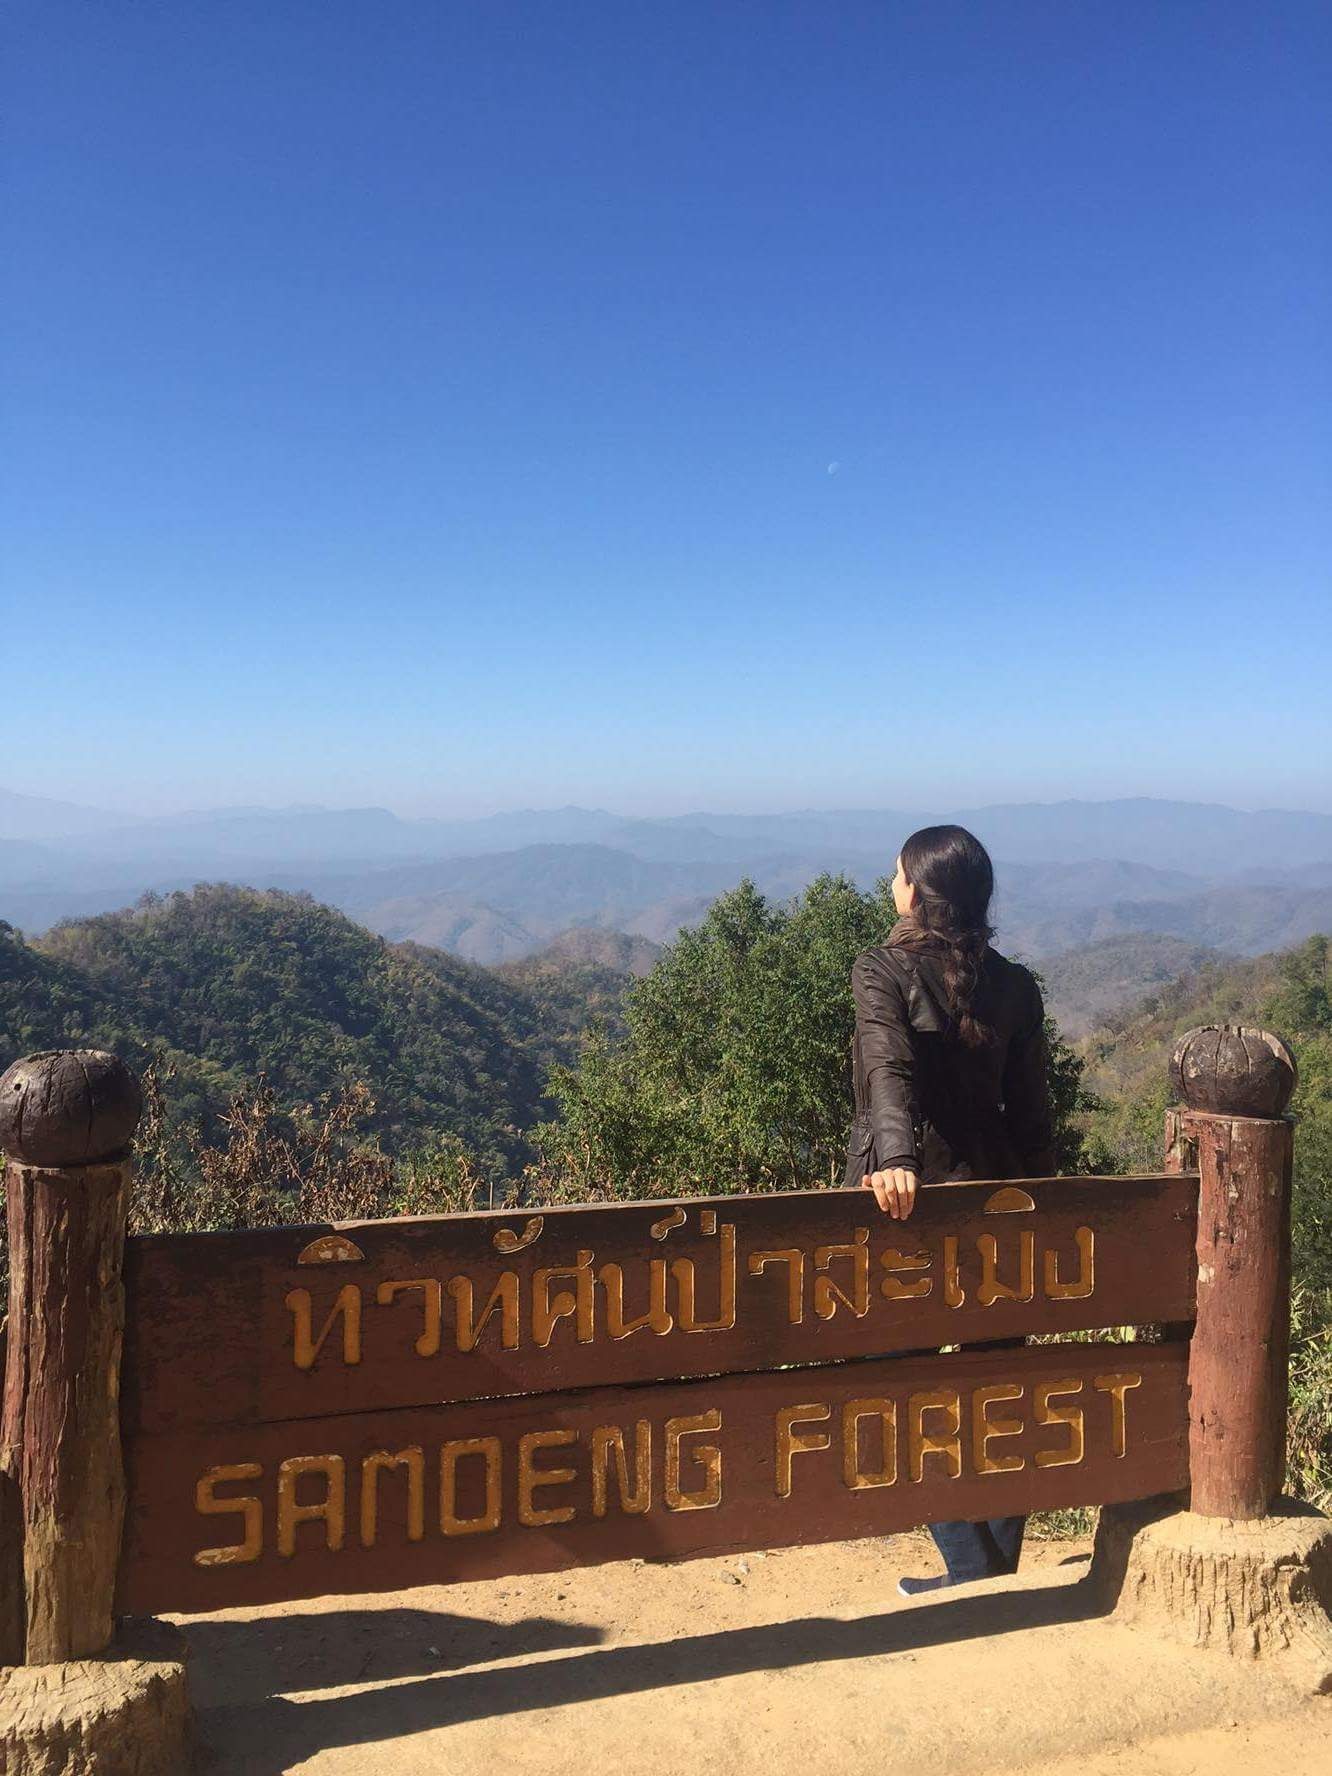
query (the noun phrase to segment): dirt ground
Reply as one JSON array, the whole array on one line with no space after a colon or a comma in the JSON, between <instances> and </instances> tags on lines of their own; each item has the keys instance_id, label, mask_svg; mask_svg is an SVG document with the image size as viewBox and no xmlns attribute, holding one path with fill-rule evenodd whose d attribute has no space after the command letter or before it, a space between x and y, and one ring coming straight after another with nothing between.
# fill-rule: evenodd
<instances>
[{"instance_id":1,"label":"dirt ground","mask_svg":"<svg viewBox=\"0 0 1332 1776\"><path fill-rule=\"evenodd\" d=\"M1047 1776L1244 1776L1269 1767L1287 1776L1324 1776L1332 1766L1332 1698L1301 1698L1265 1671L1212 1654L1179 1649L1092 1617L1084 1590L1086 1544L1046 1543L1030 1548L1021 1582L997 1581L906 1602L895 1595L900 1574L939 1570L931 1545L922 1535L676 1564L621 1563L569 1573L186 1618L205 1776L426 1776L537 1775L584 1765L650 1776L707 1770L709 1776L750 1776L814 1759L822 1776L1002 1772Z\"/></svg>"}]
</instances>

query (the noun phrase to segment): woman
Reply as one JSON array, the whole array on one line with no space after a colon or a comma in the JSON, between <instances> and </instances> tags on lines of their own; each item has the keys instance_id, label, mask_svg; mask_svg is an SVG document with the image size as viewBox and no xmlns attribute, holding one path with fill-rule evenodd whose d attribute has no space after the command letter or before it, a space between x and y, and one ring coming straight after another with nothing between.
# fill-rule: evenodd
<instances>
[{"instance_id":1,"label":"woman","mask_svg":"<svg viewBox=\"0 0 1332 1776\"><path fill-rule=\"evenodd\" d=\"M886 944L862 953L853 967L855 1114L844 1183L872 1190L881 1209L898 1220L911 1215L918 1186L946 1180L1050 1176L1055 1168L1043 1002L1034 976L989 947L993 868L983 845L961 826L924 827L905 841L891 886L899 919ZM983 1523L947 1523L930 1526L948 1573L933 1579L902 1578L898 1588L905 1596L1016 1570L1026 1519L1017 1516Z\"/></svg>"}]
</instances>

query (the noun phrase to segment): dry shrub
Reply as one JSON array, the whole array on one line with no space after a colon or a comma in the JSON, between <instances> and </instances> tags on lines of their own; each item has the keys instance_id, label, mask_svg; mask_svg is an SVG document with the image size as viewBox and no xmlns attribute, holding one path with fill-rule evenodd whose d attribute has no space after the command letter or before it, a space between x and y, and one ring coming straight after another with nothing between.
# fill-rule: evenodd
<instances>
[{"instance_id":1,"label":"dry shrub","mask_svg":"<svg viewBox=\"0 0 1332 1776\"><path fill-rule=\"evenodd\" d=\"M372 1217L386 1213L395 1169L391 1158L358 1131L375 1106L367 1085L354 1081L310 1104L284 1109L263 1079L233 1097L221 1119L224 1136L220 1144L204 1143L195 1130L168 1131L163 1089L170 1076L151 1068L145 1077L145 1116L141 1126L130 1222L132 1232L225 1229Z\"/></svg>"},{"instance_id":2,"label":"dry shrub","mask_svg":"<svg viewBox=\"0 0 1332 1776\"><path fill-rule=\"evenodd\" d=\"M1326 1512L1332 1512L1332 1296L1297 1287L1293 1297L1287 1490Z\"/></svg>"}]
</instances>

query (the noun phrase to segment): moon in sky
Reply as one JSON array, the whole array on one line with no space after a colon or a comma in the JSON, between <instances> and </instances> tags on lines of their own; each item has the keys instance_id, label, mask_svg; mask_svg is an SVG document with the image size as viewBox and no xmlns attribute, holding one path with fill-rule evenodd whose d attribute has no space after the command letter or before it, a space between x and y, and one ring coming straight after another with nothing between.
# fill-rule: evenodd
<instances>
[{"instance_id":1,"label":"moon in sky","mask_svg":"<svg viewBox=\"0 0 1332 1776\"><path fill-rule=\"evenodd\" d=\"M828 463L827 468L827 475L832 476L837 474L841 466L839 462L835 460Z\"/></svg>"}]
</instances>

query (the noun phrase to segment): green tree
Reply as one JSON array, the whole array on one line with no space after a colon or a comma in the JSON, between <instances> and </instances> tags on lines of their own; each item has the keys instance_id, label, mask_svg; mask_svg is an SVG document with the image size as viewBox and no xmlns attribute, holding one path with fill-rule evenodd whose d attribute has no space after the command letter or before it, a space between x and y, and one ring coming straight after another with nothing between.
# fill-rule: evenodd
<instances>
[{"instance_id":1,"label":"green tree","mask_svg":"<svg viewBox=\"0 0 1332 1776\"><path fill-rule=\"evenodd\" d=\"M1290 1106L1296 1122L1292 1203L1293 1316L1291 1352L1289 1465L1296 1491L1324 1509L1332 1508L1332 991L1332 939L1319 933L1281 958L1279 983L1263 1012L1263 1022L1291 1040L1300 1077Z\"/></svg>"},{"instance_id":2,"label":"green tree","mask_svg":"<svg viewBox=\"0 0 1332 1776\"><path fill-rule=\"evenodd\" d=\"M1280 982L1263 1015L1276 1029L1302 1035L1332 1032L1332 938L1325 934L1316 934L1281 958Z\"/></svg>"},{"instance_id":3,"label":"green tree","mask_svg":"<svg viewBox=\"0 0 1332 1776\"><path fill-rule=\"evenodd\" d=\"M1216 965L1179 980L1120 1013L1085 1044L1105 1101L1089 1119L1089 1144L1106 1170L1155 1171L1161 1164L1164 1112L1172 1097L1166 1066L1175 1041L1191 1027L1224 1022L1261 1023L1291 1042L1300 1078L1290 1108L1295 1120L1292 1232L1293 1316L1290 1373L1289 1467L1293 1491L1326 1509L1332 1500L1332 940L1320 933L1284 954Z\"/></svg>"},{"instance_id":4,"label":"green tree","mask_svg":"<svg viewBox=\"0 0 1332 1776\"><path fill-rule=\"evenodd\" d=\"M0 1064L35 1048L84 1044L114 1049L139 1072L156 1061L166 1089L165 1126L196 1129L209 1146L219 1139L229 1104L262 1081L281 1113L363 1083L370 1093L365 1125L389 1154L404 1157L441 1132L460 1136L498 1182L532 1156L520 1131L547 1111L540 1084L550 1062L575 1048L550 1032L538 1006L520 989L442 952L389 944L308 896L204 884L192 892L146 897L133 909L60 925L32 945L0 927Z\"/></svg>"},{"instance_id":5,"label":"green tree","mask_svg":"<svg viewBox=\"0 0 1332 1776\"><path fill-rule=\"evenodd\" d=\"M593 1034L577 1067L556 1067L549 1083L560 1117L536 1131L546 1179L590 1196L683 1194L808 1186L840 1177L851 1110L850 1046L854 1016L848 981L855 956L887 937L895 918L886 881L867 894L844 876L823 875L790 905L773 905L748 880L716 902L700 926L684 933L628 995L624 1040ZM1087 1106L1079 1060L1052 1030L1052 1076L1062 1163L1074 1170L1084 1157L1074 1115Z\"/></svg>"},{"instance_id":6,"label":"green tree","mask_svg":"<svg viewBox=\"0 0 1332 1776\"><path fill-rule=\"evenodd\" d=\"M1323 1300L1323 1318L1332 1325L1332 942L1326 934L1317 934L1281 958L1278 984L1262 1012L1264 1023L1292 1041L1299 1076L1291 1107L1296 1123L1293 1205L1293 1270L1297 1286Z\"/></svg>"}]
</instances>

